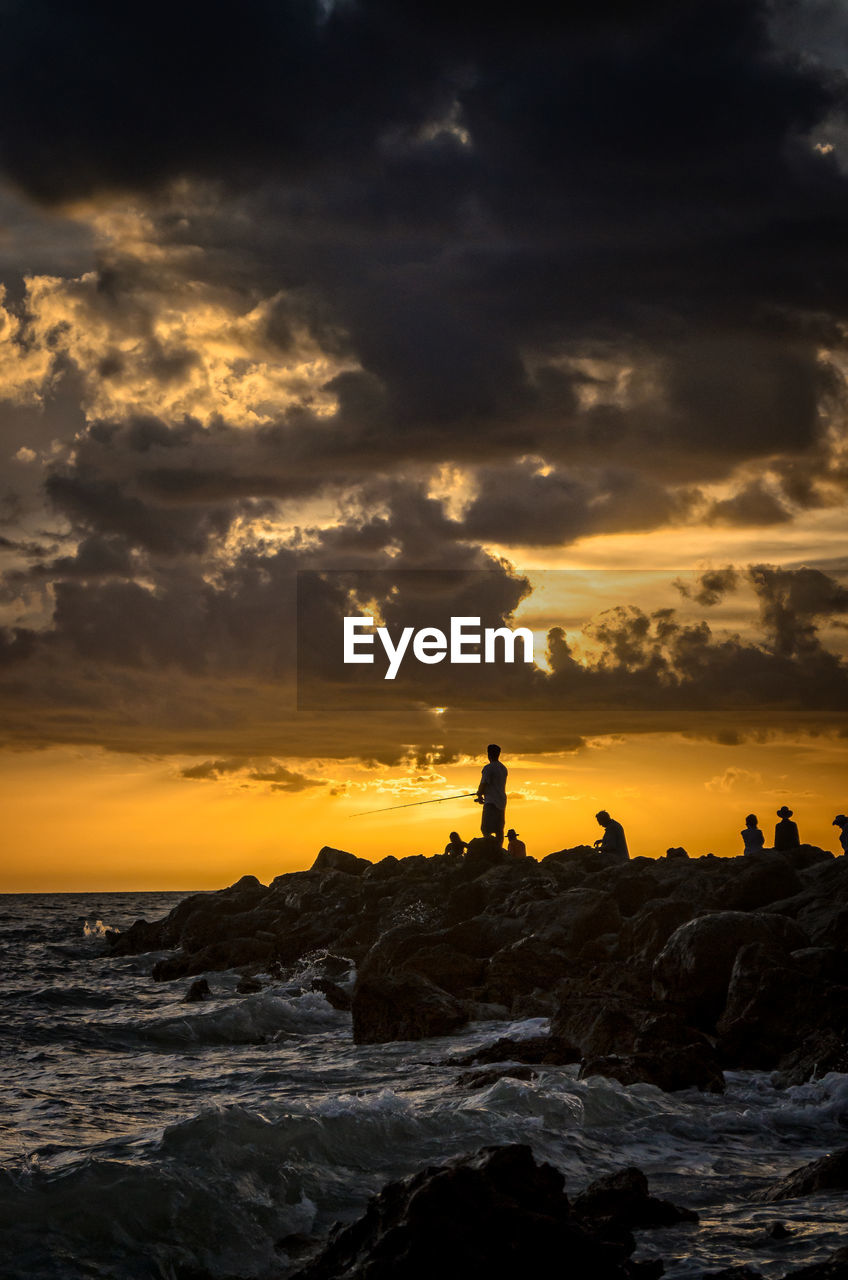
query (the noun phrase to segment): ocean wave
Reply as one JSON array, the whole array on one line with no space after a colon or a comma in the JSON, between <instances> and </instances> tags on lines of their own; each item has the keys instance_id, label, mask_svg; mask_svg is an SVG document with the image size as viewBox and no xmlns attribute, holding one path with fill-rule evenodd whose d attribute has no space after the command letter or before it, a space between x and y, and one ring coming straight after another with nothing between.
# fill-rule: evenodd
<instances>
[{"instance_id":1,"label":"ocean wave","mask_svg":"<svg viewBox=\"0 0 848 1280\"><path fill-rule=\"evenodd\" d=\"M126 998L102 990L94 991L86 987L72 986L68 987L50 986L25 994L26 1001L58 1007L72 1007L107 1008L123 1002Z\"/></svg>"},{"instance_id":2,"label":"ocean wave","mask_svg":"<svg viewBox=\"0 0 848 1280\"><path fill-rule=\"evenodd\" d=\"M240 1168L232 1164L233 1150L210 1145L197 1163L184 1159L144 1164L93 1158L56 1176L35 1169L17 1178L4 1174L0 1183L0 1225L13 1263L0 1268L3 1280L75 1280L84 1276L136 1280L170 1280L188 1269L217 1277L263 1278L280 1273L281 1254L276 1243L293 1234L311 1231L315 1207L301 1196L295 1175L266 1160L261 1169L243 1160Z\"/></svg>"},{"instance_id":3,"label":"ocean wave","mask_svg":"<svg viewBox=\"0 0 848 1280\"><path fill-rule=\"evenodd\" d=\"M256 995L228 999L215 1007L138 1025L136 1029L142 1038L161 1044L180 1046L188 1045L257 1044L285 1035L306 1035L316 1031L324 1031L349 1022L347 1016L334 1010L320 993L307 993L297 996L280 996L269 990Z\"/></svg>"},{"instance_id":4,"label":"ocean wave","mask_svg":"<svg viewBox=\"0 0 848 1280\"><path fill-rule=\"evenodd\" d=\"M48 1150L13 1177L6 1173L0 1183L0 1220L29 1280L75 1280L83 1275L163 1280L193 1266L212 1277L241 1276L255 1280L285 1274L286 1254L277 1246L288 1234L324 1232L335 1219L349 1220L361 1212L368 1197L388 1181L457 1154L495 1143L529 1142L538 1156L563 1170L570 1192L600 1174L633 1162L645 1169L660 1195L686 1170L685 1201L699 1207L727 1196L727 1173L738 1159L737 1179L761 1162L775 1167L804 1159L795 1143L787 1148L784 1133L774 1133L772 1147L753 1152L748 1136L732 1127L738 1117L763 1135L779 1111L783 1128L797 1111L806 1127L819 1115L819 1143L828 1141L848 1079L834 1076L795 1091L785 1105L763 1076L734 1078L729 1098L662 1093L651 1086L626 1086L598 1077L579 1082L568 1070L542 1069L531 1082L503 1078L480 1090L456 1089L447 1071L432 1073L428 1087L356 1089L309 1101L283 1102L270 1088L265 1106L211 1106L158 1129L98 1145L74 1157L64 1150L52 1162ZM361 1082L381 1053L371 1047L359 1063ZM273 1006L259 997L240 1004ZM63 1268L70 1257L80 1269ZM823 1220L821 1233L835 1229Z\"/></svg>"}]
</instances>

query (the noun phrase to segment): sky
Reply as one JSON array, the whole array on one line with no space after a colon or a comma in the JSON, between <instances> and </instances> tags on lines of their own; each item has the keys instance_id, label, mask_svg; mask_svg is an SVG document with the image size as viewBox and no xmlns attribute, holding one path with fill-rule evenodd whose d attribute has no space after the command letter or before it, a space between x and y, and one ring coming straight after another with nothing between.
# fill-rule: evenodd
<instances>
[{"instance_id":1,"label":"sky","mask_svg":"<svg viewBox=\"0 0 848 1280\"><path fill-rule=\"evenodd\" d=\"M747 812L769 833L777 807L793 807L804 839L836 850L835 814L848 810L848 432L848 11L840 0L654 0L488 7L392 0L272 0L117 8L99 1L7 0L0 66L0 789L7 840L0 891L219 887L249 872L263 879L309 865L324 843L368 857L440 852L451 829L472 836L480 814L469 799L374 816L365 811L473 791L490 741L501 743L510 772L508 817L536 856L596 839L599 807L623 821L633 853L738 853ZM388 627L439 625L457 613L535 632L536 666L408 669L386 692L339 681L336 645L343 615L369 603ZM299 615L298 575L314 585L308 630Z\"/></svg>"}]
</instances>

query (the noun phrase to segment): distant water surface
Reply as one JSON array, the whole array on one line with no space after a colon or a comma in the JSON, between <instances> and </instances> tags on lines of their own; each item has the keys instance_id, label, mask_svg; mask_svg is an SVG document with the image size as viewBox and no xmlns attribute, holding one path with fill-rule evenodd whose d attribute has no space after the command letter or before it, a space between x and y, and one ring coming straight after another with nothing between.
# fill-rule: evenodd
<instances>
[{"instance_id":1,"label":"distant water surface","mask_svg":"<svg viewBox=\"0 0 848 1280\"><path fill-rule=\"evenodd\" d=\"M198 1005L182 1003L189 980L157 984L148 976L156 955L111 959L103 941L103 928L123 928L140 916L158 919L186 894L0 895L0 990L3 1010L0 1068L0 1277L39 1280L187 1280L201 1272L219 1280L270 1280L297 1266L288 1237L322 1233L338 1218L352 1219L385 1182L443 1158L494 1143L522 1141L564 1172L570 1193L610 1169L637 1163L648 1175L654 1192L700 1210L701 1225L640 1235L640 1256L660 1253L673 1280L734 1263L749 1263L771 1280L844 1244L848 1209L843 1195L761 1206L750 1198L773 1177L848 1141L848 1076L832 1074L812 1084L779 1093L764 1074L732 1073L726 1095L664 1094L647 1084L626 1088L601 1078L577 1082L575 1069L541 1069L534 1082L503 1080L474 1093L455 1087L458 1070L442 1060L505 1034L530 1035L546 1029L544 1021L477 1024L459 1036L410 1044L355 1047L348 1018L311 990L311 966L250 996L236 995L237 973L208 974L214 998ZM767 1227L777 1219L795 1230L785 1243L768 1240Z\"/></svg>"}]
</instances>

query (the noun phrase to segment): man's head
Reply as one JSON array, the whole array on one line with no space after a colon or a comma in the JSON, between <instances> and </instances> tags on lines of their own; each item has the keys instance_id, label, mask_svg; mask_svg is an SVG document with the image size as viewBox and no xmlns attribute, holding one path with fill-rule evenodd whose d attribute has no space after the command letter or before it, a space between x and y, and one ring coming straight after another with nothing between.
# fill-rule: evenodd
<instances>
[{"instance_id":1,"label":"man's head","mask_svg":"<svg viewBox=\"0 0 848 1280\"><path fill-rule=\"evenodd\" d=\"M595 815L597 821L601 826L606 827L611 820L609 813L605 810L601 810Z\"/></svg>"},{"instance_id":2,"label":"man's head","mask_svg":"<svg viewBox=\"0 0 848 1280\"><path fill-rule=\"evenodd\" d=\"M848 817L840 814L835 817L832 824L840 827L841 828L848 825Z\"/></svg>"},{"instance_id":3,"label":"man's head","mask_svg":"<svg viewBox=\"0 0 848 1280\"><path fill-rule=\"evenodd\" d=\"M777 817L784 819L790 819L793 815L793 811L785 805L776 811Z\"/></svg>"},{"instance_id":4,"label":"man's head","mask_svg":"<svg viewBox=\"0 0 848 1280\"><path fill-rule=\"evenodd\" d=\"M511 839L512 838L518 838L518 833L512 828L507 831L507 837Z\"/></svg>"},{"instance_id":5,"label":"man's head","mask_svg":"<svg viewBox=\"0 0 848 1280\"><path fill-rule=\"evenodd\" d=\"M489 744L487 747L487 753L489 761L494 761L499 758L501 750L500 746L495 744Z\"/></svg>"}]
</instances>

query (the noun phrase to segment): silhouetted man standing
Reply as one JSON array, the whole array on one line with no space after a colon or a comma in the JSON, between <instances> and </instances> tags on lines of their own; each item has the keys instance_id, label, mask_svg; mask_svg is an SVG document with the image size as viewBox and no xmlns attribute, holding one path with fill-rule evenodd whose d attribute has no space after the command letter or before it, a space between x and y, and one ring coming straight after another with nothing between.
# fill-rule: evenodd
<instances>
[{"instance_id":1,"label":"silhouetted man standing","mask_svg":"<svg viewBox=\"0 0 848 1280\"><path fill-rule=\"evenodd\" d=\"M494 835L502 846L504 836L505 822L507 768L499 760L501 747L491 743L487 748L488 762L483 768L476 798L483 806L481 821L481 831L483 836Z\"/></svg>"}]
</instances>

